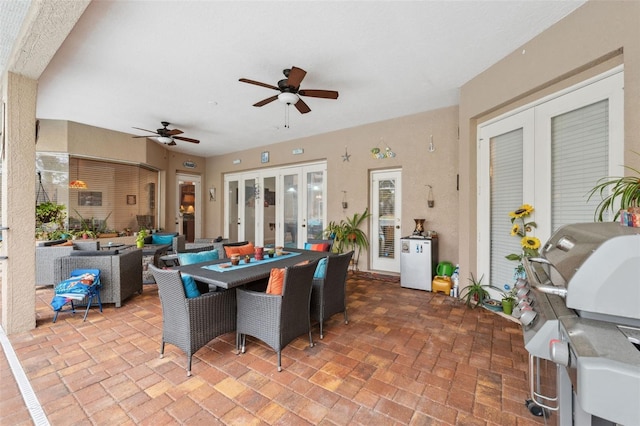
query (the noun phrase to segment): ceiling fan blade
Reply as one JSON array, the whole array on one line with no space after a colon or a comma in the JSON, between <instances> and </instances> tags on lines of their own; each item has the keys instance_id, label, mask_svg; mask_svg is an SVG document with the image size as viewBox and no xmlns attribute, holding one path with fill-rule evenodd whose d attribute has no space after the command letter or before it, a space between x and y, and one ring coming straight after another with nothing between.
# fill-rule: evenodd
<instances>
[{"instance_id":1,"label":"ceiling fan blade","mask_svg":"<svg viewBox=\"0 0 640 426\"><path fill-rule=\"evenodd\" d=\"M302 115L311 111L308 105L301 99L299 99L295 104L295 106Z\"/></svg>"},{"instance_id":2,"label":"ceiling fan blade","mask_svg":"<svg viewBox=\"0 0 640 426\"><path fill-rule=\"evenodd\" d=\"M173 136L178 135L184 133L184 132L178 129L172 129L170 130L169 130L165 133L169 136Z\"/></svg>"},{"instance_id":3,"label":"ceiling fan blade","mask_svg":"<svg viewBox=\"0 0 640 426\"><path fill-rule=\"evenodd\" d=\"M157 134L159 134L155 131L153 131L145 129L134 127L132 128L136 129L152 133Z\"/></svg>"},{"instance_id":4,"label":"ceiling fan blade","mask_svg":"<svg viewBox=\"0 0 640 426\"><path fill-rule=\"evenodd\" d=\"M319 98L332 99L337 99L339 95L338 91L324 90L298 90L298 94L302 96L306 96Z\"/></svg>"},{"instance_id":5,"label":"ceiling fan blade","mask_svg":"<svg viewBox=\"0 0 640 426\"><path fill-rule=\"evenodd\" d=\"M287 78L287 84L292 87L296 87L295 88L299 87L307 72L300 68L293 66L291 69Z\"/></svg>"},{"instance_id":6,"label":"ceiling fan blade","mask_svg":"<svg viewBox=\"0 0 640 426\"><path fill-rule=\"evenodd\" d=\"M149 136L132 136L132 138L152 138L157 136L147 135Z\"/></svg>"},{"instance_id":7,"label":"ceiling fan blade","mask_svg":"<svg viewBox=\"0 0 640 426\"><path fill-rule=\"evenodd\" d=\"M268 84L244 78L240 78L239 81L264 87L276 90L280 90L278 87Z\"/></svg>"},{"instance_id":8,"label":"ceiling fan blade","mask_svg":"<svg viewBox=\"0 0 640 426\"><path fill-rule=\"evenodd\" d=\"M194 143L198 144L200 141L195 139L178 136L173 136L173 139L177 139L183 141ZM175 144L175 143L176 142L172 143Z\"/></svg>"},{"instance_id":9,"label":"ceiling fan blade","mask_svg":"<svg viewBox=\"0 0 640 426\"><path fill-rule=\"evenodd\" d=\"M270 97L256 103L252 106L259 107L260 107L272 102L278 99L278 95L276 95L271 97Z\"/></svg>"}]
</instances>

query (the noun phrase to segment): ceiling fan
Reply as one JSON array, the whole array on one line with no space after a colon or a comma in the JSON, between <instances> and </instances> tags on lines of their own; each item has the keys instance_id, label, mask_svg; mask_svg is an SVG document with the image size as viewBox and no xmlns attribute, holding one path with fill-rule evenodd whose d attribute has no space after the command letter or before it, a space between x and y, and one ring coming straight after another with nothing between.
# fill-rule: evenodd
<instances>
[{"instance_id":1,"label":"ceiling fan","mask_svg":"<svg viewBox=\"0 0 640 426\"><path fill-rule=\"evenodd\" d=\"M299 96L305 96L329 99L337 99L339 95L337 91L323 90L300 89L300 85L307 72L294 66L289 69L284 69L283 72L285 79L278 81L277 87L272 85L240 77L239 81L264 87L276 90L281 93L270 97L256 103L252 106L260 107L272 102L277 99L284 103L294 105L300 113L304 114L311 111L307 104Z\"/></svg>"},{"instance_id":2,"label":"ceiling fan","mask_svg":"<svg viewBox=\"0 0 640 426\"><path fill-rule=\"evenodd\" d=\"M179 140L198 144L200 141L195 139L183 137L178 135L183 133L183 131L176 129L168 129L167 127L170 123L164 121L160 123L165 127L153 131L145 129L134 127L132 128L156 134L158 136L133 136L133 138L143 138L154 137L160 142L166 145L172 146L176 145L175 139Z\"/></svg>"}]
</instances>

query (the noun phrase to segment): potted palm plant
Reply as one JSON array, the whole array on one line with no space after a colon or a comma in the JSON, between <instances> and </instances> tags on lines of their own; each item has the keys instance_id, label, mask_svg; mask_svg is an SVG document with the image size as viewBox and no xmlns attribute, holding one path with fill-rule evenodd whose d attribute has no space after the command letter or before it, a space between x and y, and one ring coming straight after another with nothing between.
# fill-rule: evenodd
<instances>
[{"instance_id":1,"label":"potted palm plant","mask_svg":"<svg viewBox=\"0 0 640 426\"><path fill-rule=\"evenodd\" d=\"M353 250L355 254L353 262L356 266L358 261L361 250L369 247L368 235L360 228L365 224L367 219L371 216L366 207L363 213L355 213L351 216L341 220L340 222L331 221L323 232L326 237L334 240L333 251L338 253L342 253Z\"/></svg>"},{"instance_id":2,"label":"potted palm plant","mask_svg":"<svg viewBox=\"0 0 640 426\"><path fill-rule=\"evenodd\" d=\"M141 228L138 232L136 238L136 242L137 248L143 248L145 239L148 235L148 233L146 229L145 228Z\"/></svg>"}]
</instances>

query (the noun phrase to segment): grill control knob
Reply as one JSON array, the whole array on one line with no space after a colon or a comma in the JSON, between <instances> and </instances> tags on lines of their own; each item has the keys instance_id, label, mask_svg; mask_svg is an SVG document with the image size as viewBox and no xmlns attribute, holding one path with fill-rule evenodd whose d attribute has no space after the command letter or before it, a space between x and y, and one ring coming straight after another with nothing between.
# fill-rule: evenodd
<instances>
[{"instance_id":1,"label":"grill control knob","mask_svg":"<svg viewBox=\"0 0 640 426\"><path fill-rule=\"evenodd\" d=\"M567 342L556 339L551 339L549 345L550 359L557 364L567 367L569 364L570 359L569 354L569 346Z\"/></svg>"}]
</instances>

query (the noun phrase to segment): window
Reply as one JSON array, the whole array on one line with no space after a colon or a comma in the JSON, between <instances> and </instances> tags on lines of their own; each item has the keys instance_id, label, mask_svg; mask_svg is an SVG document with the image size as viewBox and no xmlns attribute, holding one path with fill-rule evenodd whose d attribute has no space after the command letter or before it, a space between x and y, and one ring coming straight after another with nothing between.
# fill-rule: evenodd
<instances>
[{"instance_id":1,"label":"window","mask_svg":"<svg viewBox=\"0 0 640 426\"><path fill-rule=\"evenodd\" d=\"M538 225L532 232L544 243L556 229L565 224L593 221L595 208L599 200L588 200L588 192L601 177L623 174L623 71L618 68L539 102L479 126L478 133L478 273L486 276L491 284L500 287L513 281L513 269L517 264L504 258L507 254L521 252L518 239L510 235L511 224L508 213L524 203L531 204L535 208L533 219Z\"/></svg>"}]
</instances>

